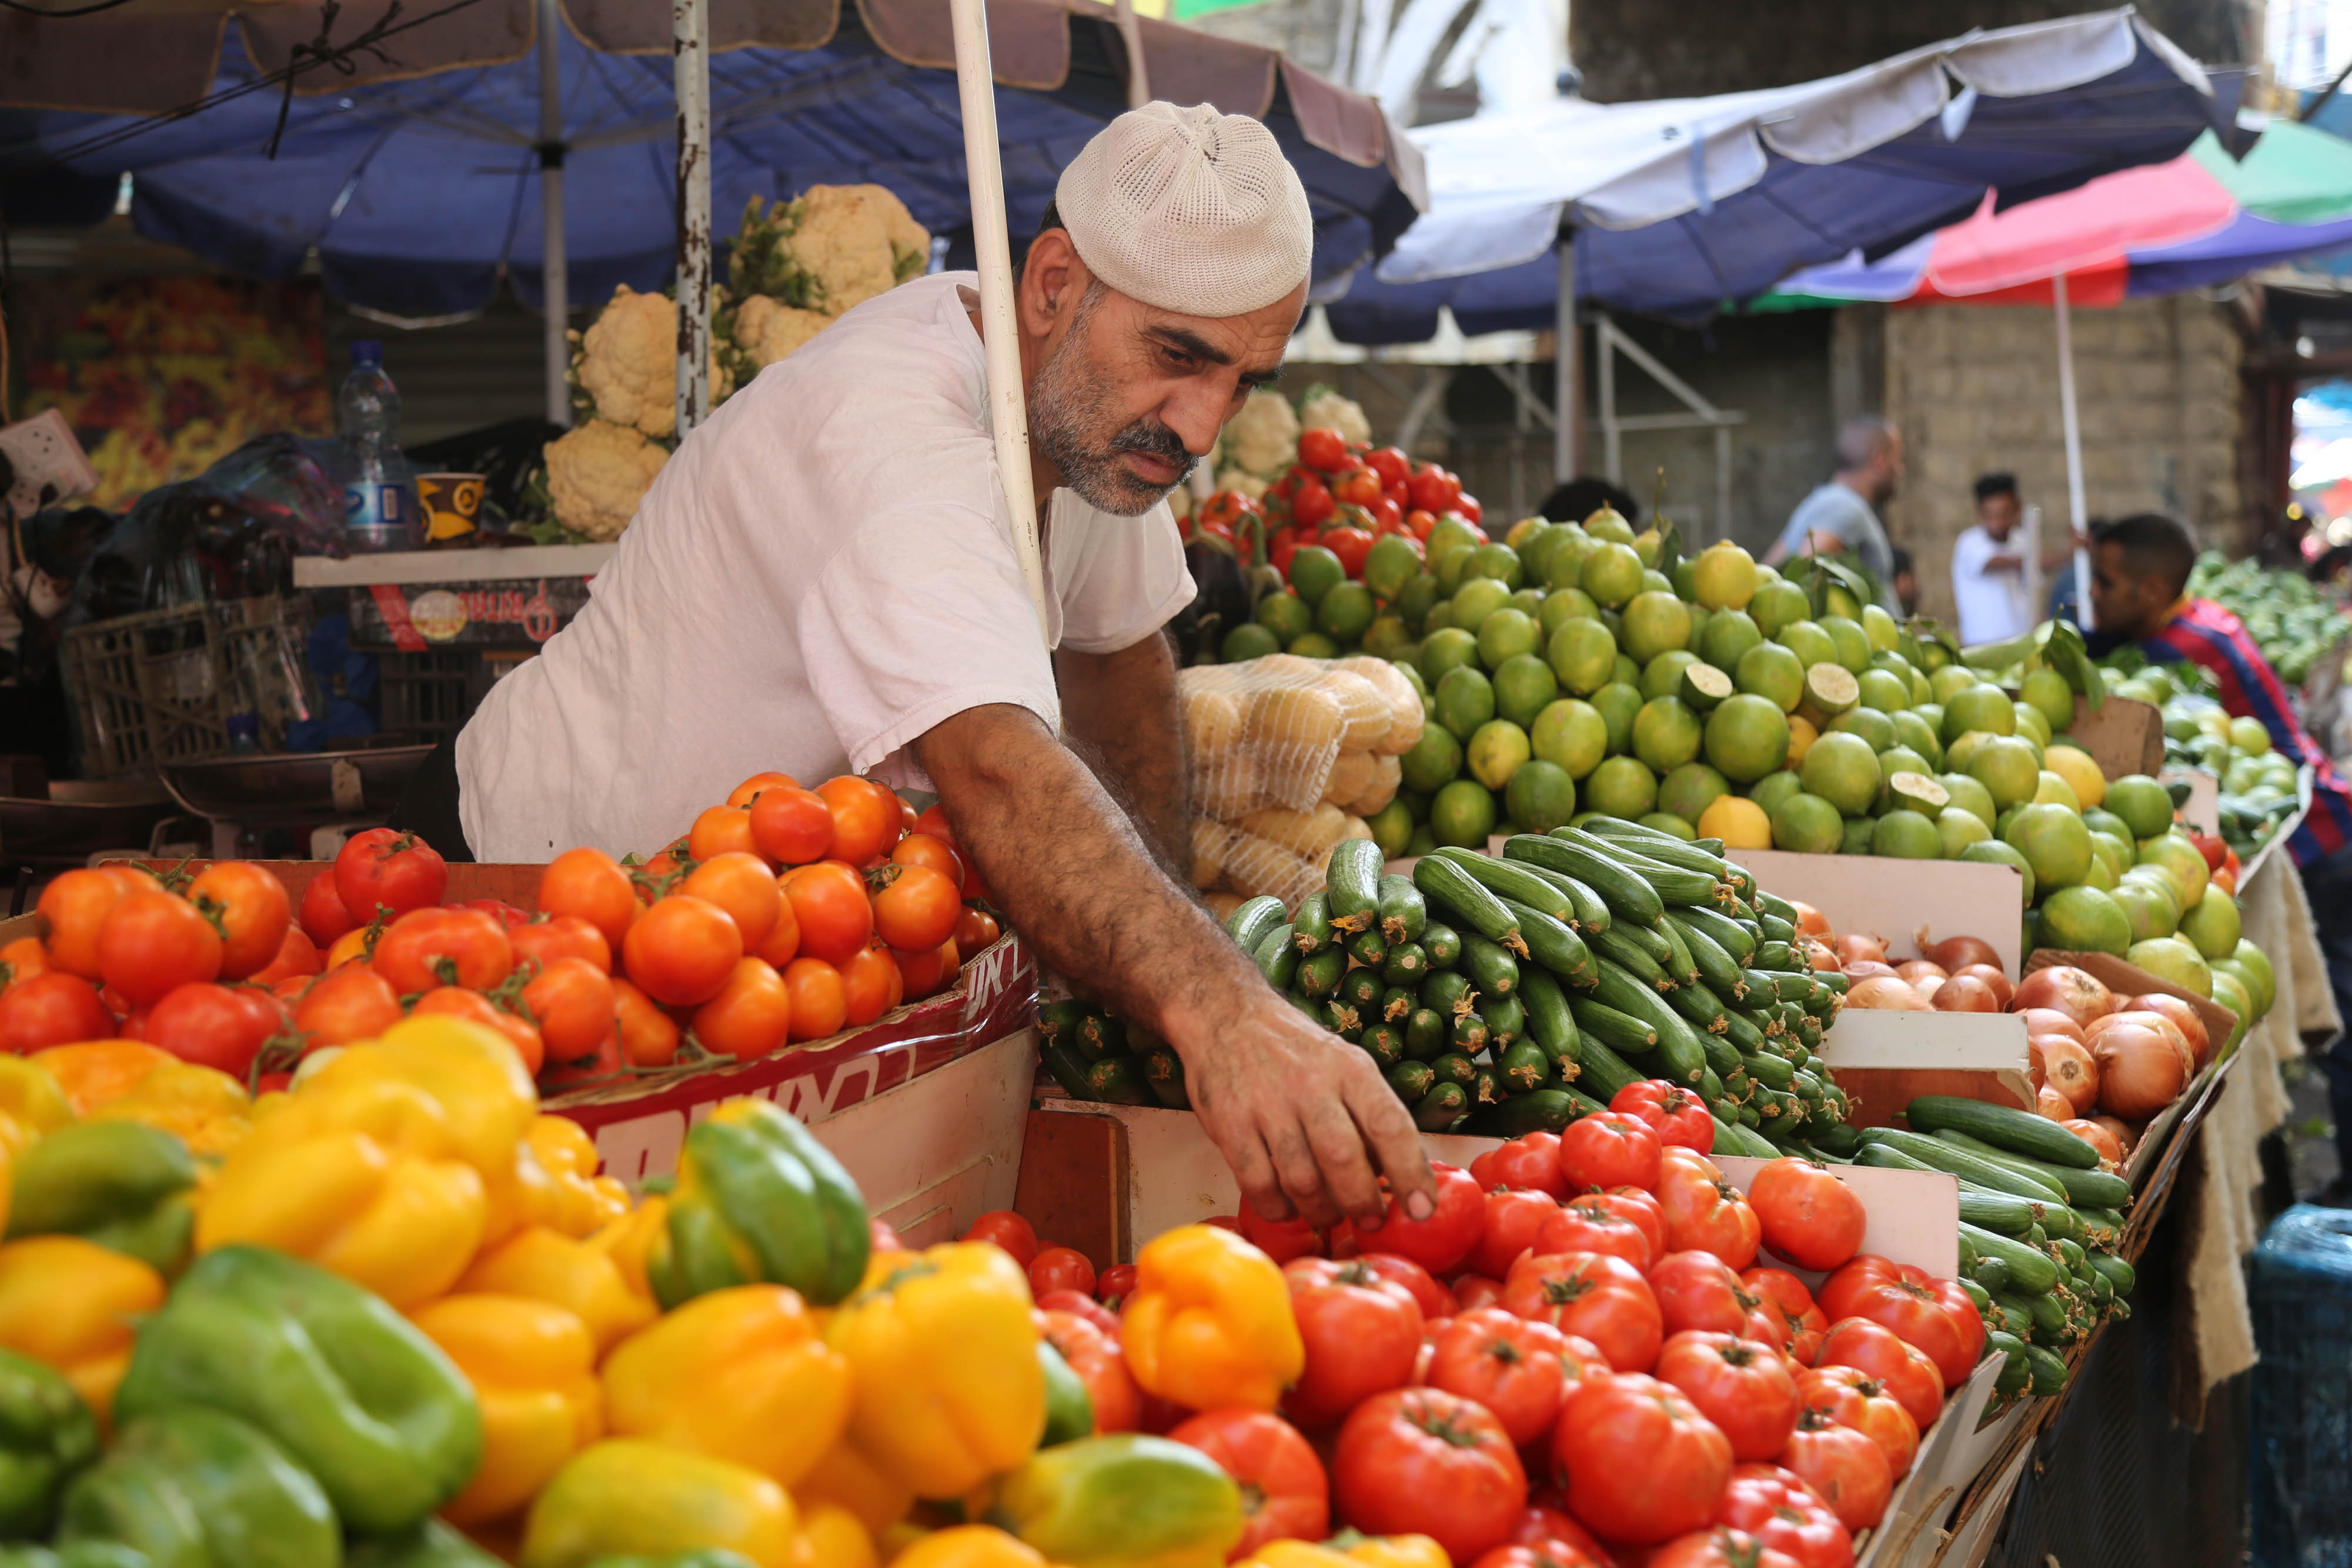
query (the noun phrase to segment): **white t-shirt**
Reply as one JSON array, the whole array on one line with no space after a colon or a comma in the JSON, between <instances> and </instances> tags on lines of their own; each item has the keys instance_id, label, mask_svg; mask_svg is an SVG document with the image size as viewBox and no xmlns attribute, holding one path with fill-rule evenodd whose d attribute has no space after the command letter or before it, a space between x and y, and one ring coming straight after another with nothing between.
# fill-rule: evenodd
<instances>
[{"instance_id":1,"label":"white t-shirt","mask_svg":"<svg viewBox=\"0 0 2352 1568\"><path fill-rule=\"evenodd\" d=\"M733 396L679 446L646 494L580 615L493 689L457 743L461 819L470 849L480 861L542 862L573 845L650 852L687 831L697 814L755 771L782 769L810 785L844 771L877 773L898 785L922 782L905 747L946 718L981 705L1018 704L1057 726L1060 709L1049 655L1015 556L986 414L983 346L970 319L974 274L918 278L861 306ZM1050 639L1081 653L1114 653L1156 631L1194 595L1178 533L1164 505L1138 518L1108 515L1057 489L1045 531Z\"/></svg>"},{"instance_id":2,"label":"white t-shirt","mask_svg":"<svg viewBox=\"0 0 2352 1568\"><path fill-rule=\"evenodd\" d=\"M1962 643L1969 645L2004 641L2030 631L2036 622L2023 570L1988 571L1986 563L1998 555L2020 555L2025 547L2015 530L2007 541L1995 541L1980 525L1966 529L1955 544L1952 563L1953 586Z\"/></svg>"}]
</instances>

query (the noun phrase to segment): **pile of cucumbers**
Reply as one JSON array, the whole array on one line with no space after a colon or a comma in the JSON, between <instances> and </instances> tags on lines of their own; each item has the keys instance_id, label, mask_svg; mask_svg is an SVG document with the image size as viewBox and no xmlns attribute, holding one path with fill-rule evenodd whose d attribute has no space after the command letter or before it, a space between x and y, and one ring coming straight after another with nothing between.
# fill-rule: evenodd
<instances>
[{"instance_id":1,"label":"pile of cucumbers","mask_svg":"<svg viewBox=\"0 0 2352 1568\"><path fill-rule=\"evenodd\" d=\"M1234 909L1226 925L1274 986L1313 1019L1370 1053L1423 1130L1504 1136L1559 1128L1601 1109L1624 1085L1654 1077L1694 1089L1715 1113L1718 1153L1849 1156L1860 1145L1845 1120L1847 1100L1814 1054L1846 988L1843 977L1809 972L1794 949L1794 910L1721 854L1720 840L1686 841L1619 818L1591 817L1580 825L1509 838L1500 859L1447 847L1420 858L1410 878L1386 873L1376 845L1344 840L1332 852L1325 887L1289 915L1270 897Z\"/></svg>"},{"instance_id":2,"label":"pile of cucumbers","mask_svg":"<svg viewBox=\"0 0 2352 1568\"><path fill-rule=\"evenodd\" d=\"M1939 1171L1959 1178L1960 1282L1977 1302L1989 1331L1986 1349L2010 1354L1997 1386L1996 1412L2018 1397L2055 1396L2065 1388L2069 1370L2059 1353L2087 1339L2104 1320L2126 1318L2135 1270L2118 1255L2131 1189L2124 1176L2101 1169L2095 1149L2054 1123L2029 1112L1965 1098L1916 1097L1904 1112L1910 1129L1864 1128L1854 1163L1883 1167Z\"/></svg>"},{"instance_id":3,"label":"pile of cucumbers","mask_svg":"<svg viewBox=\"0 0 2352 1568\"><path fill-rule=\"evenodd\" d=\"M1076 1099L1098 1103L1191 1109L1181 1061L1172 1049L1139 1026L1130 1025L1097 1005L1082 998L1069 997L1046 1002L1039 1009L1040 1061L1065 1092Z\"/></svg>"}]
</instances>

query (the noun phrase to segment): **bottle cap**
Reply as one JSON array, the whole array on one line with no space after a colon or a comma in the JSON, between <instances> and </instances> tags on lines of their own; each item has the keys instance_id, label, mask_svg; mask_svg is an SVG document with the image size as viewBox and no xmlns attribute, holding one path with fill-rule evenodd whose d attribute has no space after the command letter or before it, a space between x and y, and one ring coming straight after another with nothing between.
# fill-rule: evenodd
<instances>
[{"instance_id":1,"label":"bottle cap","mask_svg":"<svg viewBox=\"0 0 2352 1568\"><path fill-rule=\"evenodd\" d=\"M380 364L382 361L382 348L380 340L359 340L352 341L350 348L354 365L370 364Z\"/></svg>"}]
</instances>

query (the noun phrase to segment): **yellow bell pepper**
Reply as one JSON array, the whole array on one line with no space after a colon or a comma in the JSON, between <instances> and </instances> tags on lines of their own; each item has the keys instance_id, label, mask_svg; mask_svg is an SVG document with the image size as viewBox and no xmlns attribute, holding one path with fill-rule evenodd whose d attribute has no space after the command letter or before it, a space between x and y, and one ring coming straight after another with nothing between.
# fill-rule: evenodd
<instances>
[{"instance_id":1,"label":"yellow bell pepper","mask_svg":"<svg viewBox=\"0 0 2352 1568\"><path fill-rule=\"evenodd\" d=\"M850 1512L877 1538L906 1519L915 1501L914 1493L886 1474L845 1436L818 1458L795 1487L795 1496L804 1506L835 1505Z\"/></svg>"},{"instance_id":2,"label":"yellow bell pepper","mask_svg":"<svg viewBox=\"0 0 2352 1568\"><path fill-rule=\"evenodd\" d=\"M531 1226L498 1246L480 1252L457 1283L457 1291L530 1297L563 1307L578 1316L586 1326L600 1357L613 1345L654 1320L658 1312L649 1296L632 1291L611 1254L542 1226Z\"/></svg>"},{"instance_id":3,"label":"yellow bell pepper","mask_svg":"<svg viewBox=\"0 0 2352 1568\"><path fill-rule=\"evenodd\" d=\"M100 1048L55 1048L31 1059L0 1054L0 1110L18 1130L16 1135L28 1140L73 1122L81 1112L66 1088L52 1072L45 1071L40 1059L55 1056L64 1050ZM11 1143L11 1153L24 1145Z\"/></svg>"},{"instance_id":4,"label":"yellow bell pepper","mask_svg":"<svg viewBox=\"0 0 2352 1568\"><path fill-rule=\"evenodd\" d=\"M669 1198L657 1195L645 1197L634 1209L586 1238L586 1244L608 1256L621 1273L622 1279L632 1294L654 1301L654 1294L647 1271L647 1259L653 1245L666 1232L669 1210Z\"/></svg>"},{"instance_id":5,"label":"yellow bell pepper","mask_svg":"<svg viewBox=\"0 0 2352 1568\"><path fill-rule=\"evenodd\" d=\"M617 1179L595 1175L602 1158L588 1133L578 1123L560 1115L540 1114L532 1119L524 1142L551 1179L553 1209L539 1220L572 1238L584 1237L625 1215L631 1207L626 1188Z\"/></svg>"},{"instance_id":6,"label":"yellow bell pepper","mask_svg":"<svg viewBox=\"0 0 2352 1568\"><path fill-rule=\"evenodd\" d=\"M1202 1410L1239 1406L1270 1411L1304 1370L1304 1350L1283 1273L1265 1254L1238 1236L1220 1228L1198 1225L1171 1230L1147 1245L1137 1258L1138 1280L1121 1315L1121 1342L1130 1372L1140 1388L1185 1407Z\"/></svg>"},{"instance_id":7,"label":"yellow bell pepper","mask_svg":"<svg viewBox=\"0 0 2352 1568\"><path fill-rule=\"evenodd\" d=\"M509 1041L491 1029L446 1015L411 1017L390 1029L375 1042L350 1049L305 1083L299 1095L331 1092L349 1082L390 1079L415 1086L442 1109L442 1130L454 1157L464 1159L488 1180L505 1170L538 1112L536 1088Z\"/></svg>"},{"instance_id":8,"label":"yellow bell pepper","mask_svg":"<svg viewBox=\"0 0 2352 1568\"><path fill-rule=\"evenodd\" d=\"M1043 1437L1046 1393L1025 1275L1008 1255L986 1243L950 1243L918 1253L888 1253L873 1258L861 1289L835 1312L827 1337L848 1359L856 1386L850 1429L859 1448L884 1472L921 1497L954 1497L1024 1460Z\"/></svg>"},{"instance_id":9,"label":"yellow bell pepper","mask_svg":"<svg viewBox=\"0 0 2352 1568\"><path fill-rule=\"evenodd\" d=\"M856 1515L835 1504L804 1502L800 1508L801 1544L795 1558L796 1568L878 1568L878 1557L872 1536Z\"/></svg>"},{"instance_id":10,"label":"yellow bell pepper","mask_svg":"<svg viewBox=\"0 0 2352 1568\"><path fill-rule=\"evenodd\" d=\"M1283 1538L1265 1542L1240 1563L1240 1568L1350 1568L1353 1560L1344 1552L1328 1546L1294 1539Z\"/></svg>"},{"instance_id":11,"label":"yellow bell pepper","mask_svg":"<svg viewBox=\"0 0 2352 1568\"><path fill-rule=\"evenodd\" d=\"M250 1132L251 1099L239 1082L217 1070L167 1057L117 1092L87 1104L81 1113L90 1120L124 1120L144 1124L176 1134L196 1156L223 1156L241 1142ZM58 1051L86 1051L103 1047L70 1046Z\"/></svg>"},{"instance_id":12,"label":"yellow bell pepper","mask_svg":"<svg viewBox=\"0 0 2352 1568\"><path fill-rule=\"evenodd\" d=\"M167 1289L157 1270L127 1255L73 1236L55 1235L28 1238L0 1247L0 1345L46 1363L62 1374L103 1423L110 1416L115 1389L125 1374L139 1319L163 1307Z\"/></svg>"},{"instance_id":13,"label":"yellow bell pepper","mask_svg":"<svg viewBox=\"0 0 2352 1568\"><path fill-rule=\"evenodd\" d=\"M608 1437L573 1456L530 1506L520 1558L521 1568L580 1568L604 1556L665 1556L709 1547L732 1550L760 1568L796 1568L801 1546L795 1507L787 1492L766 1477L741 1466L639 1439Z\"/></svg>"},{"instance_id":14,"label":"yellow bell pepper","mask_svg":"<svg viewBox=\"0 0 2352 1568\"><path fill-rule=\"evenodd\" d=\"M1004 1531L987 1525L965 1525L934 1531L913 1543L892 1560L891 1568L1045 1568L1047 1560L1034 1548Z\"/></svg>"},{"instance_id":15,"label":"yellow bell pepper","mask_svg":"<svg viewBox=\"0 0 2352 1568\"><path fill-rule=\"evenodd\" d=\"M1448 1552L1435 1539L1421 1534L1406 1534L1382 1537L1358 1537L1342 1548L1347 1558L1372 1568L1453 1568Z\"/></svg>"},{"instance_id":16,"label":"yellow bell pepper","mask_svg":"<svg viewBox=\"0 0 2352 1568\"><path fill-rule=\"evenodd\" d=\"M442 1508L442 1516L461 1527L499 1518L529 1502L570 1458L603 1433L603 1390L595 1376L595 1346L583 1321L559 1305L528 1297L490 1294L446 1296L416 1311L412 1321L454 1361L473 1387L483 1427L482 1458L467 1488Z\"/></svg>"},{"instance_id":17,"label":"yellow bell pepper","mask_svg":"<svg viewBox=\"0 0 2352 1568\"><path fill-rule=\"evenodd\" d=\"M763 1284L730 1288L699 1296L617 1345L606 1359L602 1375L610 1427L617 1435L642 1437L742 1464L791 1488L840 1437L848 1418L852 1390L848 1364L842 1354L822 1342L798 1294L785 1287Z\"/></svg>"}]
</instances>

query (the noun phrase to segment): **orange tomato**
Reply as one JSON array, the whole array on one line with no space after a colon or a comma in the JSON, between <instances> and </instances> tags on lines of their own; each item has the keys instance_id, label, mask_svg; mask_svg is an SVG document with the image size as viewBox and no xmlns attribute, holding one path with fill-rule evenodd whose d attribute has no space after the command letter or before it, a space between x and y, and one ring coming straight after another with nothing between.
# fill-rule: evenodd
<instances>
[{"instance_id":1,"label":"orange tomato","mask_svg":"<svg viewBox=\"0 0 2352 1568\"><path fill-rule=\"evenodd\" d=\"M38 937L25 936L0 946L0 990L8 985L27 980L51 968L48 953Z\"/></svg>"},{"instance_id":2,"label":"orange tomato","mask_svg":"<svg viewBox=\"0 0 2352 1568\"><path fill-rule=\"evenodd\" d=\"M72 869L58 874L43 891L36 907L47 925L49 967L94 981L100 977L98 951L99 934L107 915L131 891L102 869Z\"/></svg>"},{"instance_id":3,"label":"orange tomato","mask_svg":"<svg viewBox=\"0 0 2352 1568\"><path fill-rule=\"evenodd\" d=\"M845 775L824 781L816 790L830 809L835 821L835 836L830 854L855 866L861 866L886 852L901 834L903 824L898 798L885 787L856 775Z\"/></svg>"},{"instance_id":4,"label":"orange tomato","mask_svg":"<svg viewBox=\"0 0 2352 1568\"><path fill-rule=\"evenodd\" d=\"M564 957L581 958L608 975L612 967L613 947L600 929L576 915L554 915L511 927L508 933L518 967L533 963L542 969Z\"/></svg>"},{"instance_id":5,"label":"orange tomato","mask_svg":"<svg viewBox=\"0 0 2352 1568\"><path fill-rule=\"evenodd\" d=\"M310 986L295 1008L295 1026L310 1039L305 1049L345 1045L373 1039L402 1019L398 997L385 978L362 964L332 968Z\"/></svg>"},{"instance_id":6,"label":"orange tomato","mask_svg":"<svg viewBox=\"0 0 2352 1568\"><path fill-rule=\"evenodd\" d=\"M936 803L919 814L911 831L939 840L952 849L956 849L956 839L950 823L942 806Z\"/></svg>"},{"instance_id":7,"label":"orange tomato","mask_svg":"<svg viewBox=\"0 0 2352 1568\"><path fill-rule=\"evenodd\" d=\"M348 963L367 963L375 933L366 926L347 931L334 939L323 956L324 968L331 970L340 967Z\"/></svg>"},{"instance_id":8,"label":"orange tomato","mask_svg":"<svg viewBox=\"0 0 2352 1568\"><path fill-rule=\"evenodd\" d=\"M220 975L224 946L219 931L188 901L159 890L130 894L112 906L100 929L96 953L103 981L138 1009L149 1008L179 985L211 981Z\"/></svg>"},{"instance_id":9,"label":"orange tomato","mask_svg":"<svg viewBox=\"0 0 2352 1568\"><path fill-rule=\"evenodd\" d=\"M775 789L798 789L798 780L789 774L770 770L754 774L735 787L727 797L725 805L735 808L750 808L761 793Z\"/></svg>"},{"instance_id":10,"label":"orange tomato","mask_svg":"<svg viewBox=\"0 0 2352 1568\"><path fill-rule=\"evenodd\" d=\"M871 945L852 957L841 971L846 1026L858 1028L878 1018L894 1005L892 994L894 988L903 995L903 981L887 946Z\"/></svg>"},{"instance_id":11,"label":"orange tomato","mask_svg":"<svg viewBox=\"0 0 2352 1568\"><path fill-rule=\"evenodd\" d=\"M698 816L687 840L688 857L696 861L708 861L727 852L758 853L751 830L751 812L745 808L722 805L709 808Z\"/></svg>"},{"instance_id":12,"label":"orange tomato","mask_svg":"<svg viewBox=\"0 0 2352 1568\"><path fill-rule=\"evenodd\" d=\"M626 872L604 852L585 847L570 850L556 857L544 870L538 889L537 904L541 913L551 916L571 915L586 921L603 935L612 951L619 951L629 928L645 908Z\"/></svg>"},{"instance_id":13,"label":"orange tomato","mask_svg":"<svg viewBox=\"0 0 2352 1568\"><path fill-rule=\"evenodd\" d=\"M709 901L724 911L736 923L746 952L756 952L776 922L782 902L779 880L768 862L757 854L730 851L709 858L687 877L677 891Z\"/></svg>"},{"instance_id":14,"label":"orange tomato","mask_svg":"<svg viewBox=\"0 0 2352 1568\"><path fill-rule=\"evenodd\" d=\"M841 973L832 965L817 958L795 958L783 971L783 980L792 1000L791 1040L796 1041L823 1039L839 1031L846 1017L847 1004Z\"/></svg>"},{"instance_id":15,"label":"orange tomato","mask_svg":"<svg viewBox=\"0 0 2352 1568\"><path fill-rule=\"evenodd\" d=\"M788 897L784 896L781 879L779 878L777 920L754 954L780 971L798 955L800 932L797 915Z\"/></svg>"},{"instance_id":16,"label":"orange tomato","mask_svg":"<svg viewBox=\"0 0 2352 1568\"><path fill-rule=\"evenodd\" d=\"M891 850L889 860L898 864L924 866L940 873L960 887L963 879L964 870L961 858L947 842L916 831L904 838Z\"/></svg>"},{"instance_id":17,"label":"orange tomato","mask_svg":"<svg viewBox=\"0 0 2352 1568\"><path fill-rule=\"evenodd\" d=\"M277 955L264 969L245 977L252 984L272 988L284 980L306 977L320 972L324 966L320 951L299 924L289 924Z\"/></svg>"},{"instance_id":18,"label":"orange tomato","mask_svg":"<svg viewBox=\"0 0 2352 1568\"><path fill-rule=\"evenodd\" d=\"M932 948L953 936L962 910L955 881L929 866L899 864L874 899L874 929L880 939L891 946L912 951ZM882 878L894 868L887 866L873 874Z\"/></svg>"},{"instance_id":19,"label":"orange tomato","mask_svg":"<svg viewBox=\"0 0 2352 1568\"><path fill-rule=\"evenodd\" d=\"M824 858L832 850L835 831L834 813L823 795L798 787L769 790L751 805L751 829L755 848L770 861L780 865L803 865Z\"/></svg>"},{"instance_id":20,"label":"orange tomato","mask_svg":"<svg viewBox=\"0 0 2352 1568\"><path fill-rule=\"evenodd\" d=\"M56 1046L105 1039L116 1035L115 1015L107 1009L97 989L86 980L62 971L52 970L11 986L0 997L0 1052L25 1054Z\"/></svg>"},{"instance_id":21,"label":"orange tomato","mask_svg":"<svg viewBox=\"0 0 2352 1568\"><path fill-rule=\"evenodd\" d=\"M708 1051L745 1060L767 1054L786 1043L793 1015L792 991L772 967L756 956L740 959L722 989L696 1010L693 1019L695 1036Z\"/></svg>"},{"instance_id":22,"label":"orange tomato","mask_svg":"<svg viewBox=\"0 0 2352 1568\"><path fill-rule=\"evenodd\" d=\"M866 946L874 930L874 914L862 877L854 868L838 861L830 860L794 869L782 878L782 890L791 905L799 932L799 952L834 966L845 963Z\"/></svg>"},{"instance_id":23,"label":"orange tomato","mask_svg":"<svg viewBox=\"0 0 2352 1568\"><path fill-rule=\"evenodd\" d=\"M514 1046L526 1070L535 1077L546 1063L546 1049L541 1034L530 1021L494 1005L478 992L458 988L437 987L418 998L412 1011L417 1014L437 1014L461 1018L497 1030Z\"/></svg>"},{"instance_id":24,"label":"orange tomato","mask_svg":"<svg viewBox=\"0 0 2352 1568\"><path fill-rule=\"evenodd\" d=\"M905 993L908 999L920 999L945 988L953 983L960 967L960 956L955 940L950 937L934 948L915 952L893 949L893 957L904 978Z\"/></svg>"},{"instance_id":25,"label":"orange tomato","mask_svg":"<svg viewBox=\"0 0 2352 1568\"><path fill-rule=\"evenodd\" d=\"M187 889L186 898L218 925L225 939L220 977L231 980L247 977L267 968L277 958L292 915L291 902L283 883L269 871L251 862L218 862L197 875Z\"/></svg>"},{"instance_id":26,"label":"orange tomato","mask_svg":"<svg viewBox=\"0 0 2352 1568\"><path fill-rule=\"evenodd\" d=\"M675 1059L682 1035L677 1024L634 983L617 977L611 982L614 998L616 1030L621 1056L629 1066L643 1068L667 1065Z\"/></svg>"},{"instance_id":27,"label":"orange tomato","mask_svg":"<svg viewBox=\"0 0 2352 1568\"><path fill-rule=\"evenodd\" d=\"M505 929L498 918L481 911L456 905L418 909L401 915L381 933L370 956L370 965L401 994L417 994L444 984L487 991L506 978L514 967L514 951Z\"/></svg>"},{"instance_id":28,"label":"orange tomato","mask_svg":"<svg viewBox=\"0 0 2352 1568\"><path fill-rule=\"evenodd\" d=\"M539 1030L548 1055L563 1061L593 1055L614 1028L614 995L611 980L604 971L583 956L559 957L523 987L520 998Z\"/></svg>"},{"instance_id":29,"label":"orange tomato","mask_svg":"<svg viewBox=\"0 0 2352 1568\"><path fill-rule=\"evenodd\" d=\"M98 868L101 873L116 883L126 894L163 890L163 884L156 873L145 866L131 861L110 861Z\"/></svg>"},{"instance_id":30,"label":"orange tomato","mask_svg":"<svg viewBox=\"0 0 2352 1568\"><path fill-rule=\"evenodd\" d=\"M656 901L630 929L623 944L625 974L656 1001L677 1007L697 1006L719 993L742 955L743 937L732 920L717 905L693 895L672 894Z\"/></svg>"}]
</instances>

